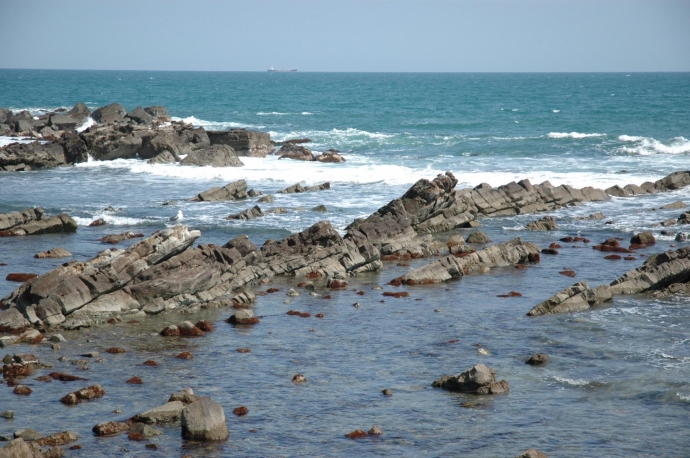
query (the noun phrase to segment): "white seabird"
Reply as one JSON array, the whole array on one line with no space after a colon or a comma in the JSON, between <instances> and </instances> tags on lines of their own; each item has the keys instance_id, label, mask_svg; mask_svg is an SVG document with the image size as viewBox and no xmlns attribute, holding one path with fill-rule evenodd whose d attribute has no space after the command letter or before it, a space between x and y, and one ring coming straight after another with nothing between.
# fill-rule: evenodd
<instances>
[{"instance_id":1,"label":"white seabird","mask_svg":"<svg viewBox=\"0 0 690 458\"><path fill-rule=\"evenodd\" d=\"M181 210L179 210L176 216L171 217L167 220L170 222L176 222L180 221L184 218Z\"/></svg>"}]
</instances>

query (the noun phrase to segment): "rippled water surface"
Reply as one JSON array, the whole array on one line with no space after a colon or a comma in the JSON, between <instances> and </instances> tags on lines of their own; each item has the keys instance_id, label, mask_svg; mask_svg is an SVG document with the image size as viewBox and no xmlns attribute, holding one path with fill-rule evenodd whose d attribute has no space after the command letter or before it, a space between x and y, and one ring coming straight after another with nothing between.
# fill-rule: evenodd
<instances>
[{"instance_id":1,"label":"rippled water surface","mask_svg":"<svg viewBox=\"0 0 690 458\"><path fill-rule=\"evenodd\" d=\"M302 280L277 278L261 288L277 287L281 291L257 299L256 312L263 321L249 330L224 323L231 310L206 310L190 316L176 313L63 334L68 340L58 352L45 345L18 345L3 349L9 353L34 352L58 370L84 376L106 388L105 398L69 408L58 398L87 384L26 380L35 392L23 399L0 385L0 410L15 409L14 421L0 420L0 436L29 426L45 434L70 429L79 434L82 451L69 451L70 456L149 456L155 453L124 437L94 438L90 430L96 422L124 419L165 402L171 393L187 386L223 404L231 433L228 442L207 446L182 441L179 427L163 427L164 435L152 439L160 456L514 456L532 446L554 456L686 456L690 447L687 430L690 419L690 315L687 298L617 297L611 307L581 313L533 318L524 316L530 308L576 281L604 284L644 262L643 256L683 245L673 240L678 227L665 237L656 224L682 212L658 208L679 199L690 204L690 190L572 207L553 212L560 229L549 234L523 231L534 214L482 220L482 228L496 243L518 236L543 248L565 236L579 233L595 242L651 229L657 237L658 245L640 251L636 261L609 261L585 244L565 244L558 256L542 255L542 263L525 270L501 268L434 287L407 287L410 298L384 298L375 285L397 291L386 282L430 260L413 260L408 267L386 262L383 272L353 277L348 290L333 292L330 300L306 291L286 305L286 290ZM41 111L84 101L91 109L117 100L130 110L137 105L165 104L173 116L212 129L242 126L270 131L274 139L310 137L315 151L338 147L348 161L344 164L307 164L269 158L243 158L244 168L217 169L145 164L137 159L87 163L62 169L0 175L0 213L40 205L49 213L68 212L81 224L76 234L0 239L0 293L3 297L18 285L2 280L10 272L45 273L66 260L33 259L34 254L60 245L84 261L104 248L99 237L128 230L148 235L167 226L167 219L181 209L189 226L202 231L201 243L221 243L245 233L258 245L270 238L279 239L327 218L341 231L355 218L368 215L402 193L416 181L450 169L460 181L458 188L486 182L496 186L516 179L601 187L654 180L686 168L690 147L690 76L684 74L463 75L182 73L150 72L59 72L0 70L0 106ZM331 181L331 191L279 196L264 209L285 206L289 212L246 222L222 219L251 206L254 202L198 203L186 201L203 190L242 178L254 189L270 194L297 182L309 184ZM482 361L511 383L509 395L478 397L432 389L431 382L442 375L460 372ZM197 339L162 338L156 333L167 324L204 318L212 321L217 329ZM84 372L57 358L79 359L79 353L124 346L125 355L104 355ZM342 437L356 428L367 430L378 423L385 434L356 441ZM548 352L551 361L543 368L523 363L534 352ZM312 313L310 319L285 315L290 308ZM595 212L605 213L604 221L576 220ZM232 409L243 404L250 412L244 417L233 416ZM195 359L185 362L173 357L188 349ZM308 377L304 386L290 382L297 372ZM577 272L574 279L557 274L566 266ZM123 383L136 374L145 381L141 386ZM101 216L108 224L90 229L88 223ZM159 361L157 369L140 365L146 359ZM322 203L329 209L326 214L309 210ZM523 297L498 298L509 291L519 291ZM381 396L383 388L392 388L393 397ZM251 347L251 353L236 353L238 347ZM480 343L490 355L476 353ZM103 212L111 204L118 212Z\"/></svg>"}]
</instances>

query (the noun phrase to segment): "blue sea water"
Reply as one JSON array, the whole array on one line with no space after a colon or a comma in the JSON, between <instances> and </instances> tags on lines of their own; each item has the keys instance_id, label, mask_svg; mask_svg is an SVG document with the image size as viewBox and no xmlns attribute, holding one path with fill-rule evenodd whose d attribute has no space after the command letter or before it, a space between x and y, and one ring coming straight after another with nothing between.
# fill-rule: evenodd
<instances>
[{"instance_id":1,"label":"blue sea water","mask_svg":"<svg viewBox=\"0 0 690 458\"><path fill-rule=\"evenodd\" d=\"M129 345L132 352L91 366L89 377L105 386L110 395L101 402L66 410L54 391L35 385L31 405L0 386L0 409L13 408L19 413L13 422L0 423L0 436L27 426L49 433L72 427L80 434L87 456L145 456L143 445L117 439L93 440L89 427L111 418L114 407L129 416L164 402L168 394L187 385L222 402L229 418L232 408L245 403L251 412L241 419L228 418L232 439L216 447L196 449L180 440L178 428L164 428L165 435L153 440L168 454L272 456L513 456L532 446L555 456L687 456L690 445L686 432L690 413L690 314L687 297L660 301L646 297L618 298L612 307L589 312L533 319L523 316L532 306L574 282L606 283L642 262L610 262L594 250L567 248L528 271L501 269L441 286L410 288L411 298L380 302L380 291L370 289L428 261L413 261L410 266L386 265L385 271L351 280L366 296L341 291L329 302L303 294L288 305L283 303L290 279L274 281L284 293L258 298L257 313L268 317L253 330L240 333L219 323L217 332L191 344L196 360L182 363L171 357L185 344L170 345L149 334L163 326L155 319L143 330L125 325L73 333L61 352L71 358L95 346ZM92 109L117 101L127 107L165 105L172 116L212 130L242 127L270 132L275 140L308 137L314 150L340 149L346 164L315 164L265 158L243 158L246 167L219 169L150 165L136 159L85 163L74 167L23 173L0 173L0 213L40 205L50 213L68 212L81 224L77 234L0 240L0 298L17 286L2 280L9 271L47 272L65 260L37 260L32 254L61 245L82 260L104 249L97 238L126 230L148 234L167 226L167 219L181 209L188 225L201 230L203 243L221 243L245 233L257 244L302 230L325 218L339 230L404 193L416 180L452 170L463 188L485 182L495 186L524 178L580 187L637 184L688 168L690 141L690 74L423 74L235 73L0 70L0 107L41 112L84 102ZM647 254L671 248L674 236L662 236L656 223L680 214L680 210L653 210L680 199L690 204L689 190L553 211L560 228L553 234L523 232L532 215L483 220L482 229L496 242L519 236L543 246L578 231L595 241L651 229L660 241ZM289 213L241 222L222 219L255 203L193 203L186 200L203 190L243 178L255 189L270 194L292 184L331 181L331 191L298 195L278 195L273 206L287 207ZM429 384L443 374L460 372L481 361L511 382L511 394L485 400L433 390ZM356 428L367 429L378 422L386 433L376 440L350 441L341 436ZM545 369L526 366L523 359L537 351L552 355ZM325 320L285 317L289 307L325 313ZM138 364L149 357L167 361L148 379ZM134 389L121 383L132 375L141 375L148 383ZM309 378L306 387L293 387L289 379L299 371ZM600 222L575 219L601 210L607 217ZM57 364L55 351L25 347ZM576 280L556 274L565 266L577 271ZM504 300L495 295L520 290L524 297ZM91 229L87 224L100 216L109 224ZM475 342L486 346L492 355L477 355ZM327 214L308 211L319 203L328 206ZM226 311L208 312L208 319L225 318ZM378 395L387 386L395 391L391 399ZM252 354L239 355L236 347L252 347ZM114 214L102 211L108 205L122 209ZM169 199L179 202L173 208L160 205ZM177 314L157 320L183 321Z\"/></svg>"}]
</instances>

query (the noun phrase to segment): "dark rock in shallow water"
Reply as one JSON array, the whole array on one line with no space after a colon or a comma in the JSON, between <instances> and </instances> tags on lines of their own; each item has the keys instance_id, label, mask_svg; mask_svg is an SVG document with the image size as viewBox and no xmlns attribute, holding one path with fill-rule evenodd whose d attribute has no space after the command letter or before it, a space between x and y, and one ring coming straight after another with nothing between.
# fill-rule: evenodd
<instances>
[{"instance_id":1,"label":"dark rock in shallow water","mask_svg":"<svg viewBox=\"0 0 690 458\"><path fill-rule=\"evenodd\" d=\"M211 201L231 201L245 199L248 197L247 190L247 182L243 179L228 184L221 188L217 187L214 187L199 194L190 200L193 201L202 201L206 202Z\"/></svg>"},{"instance_id":2,"label":"dark rock in shallow water","mask_svg":"<svg viewBox=\"0 0 690 458\"><path fill-rule=\"evenodd\" d=\"M41 259L44 258L54 258L69 257L73 255L69 252L61 248L55 248L48 251L38 253L33 257Z\"/></svg>"},{"instance_id":3,"label":"dark rock in shallow water","mask_svg":"<svg viewBox=\"0 0 690 458\"><path fill-rule=\"evenodd\" d=\"M492 242L492 241L486 234L479 230L477 230L469 235L466 240L467 243L478 244L486 244Z\"/></svg>"},{"instance_id":4,"label":"dark rock in shallow water","mask_svg":"<svg viewBox=\"0 0 690 458\"><path fill-rule=\"evenodd\" d=\"M0 148L0 170L15 171L20 165L22 170L52 168L70 164L63 148L58 144L54 143L42 144L37 141L32 143L13 143Z\"/></svg>"},{"instance_id":5,"label":"dark rock in shallow water","mask_svg":"<svg viewBox=\"0 0 690 458\"><path fill-rule=\"evenodd\" d=\"M631 244L643 245L644 246L654 245L656 242L654 235L650 232L642 232L633 236L630 241Z\"/></svg>"},{"instance_id":6,"label":"dark rock in shallow water","mask_svg":"<svg viewBox=\"0 0 690 458\"><path fill-rule=\"evenodd\" d=\"M178 162L173 154L167 150L164 150L155 157L148 160L147 163L152 164L170 164Z\"/></svg>"},{"instance_id":7,"label":"dark rock in shallow water","mask_svg":"<svg viewBox=\"0 0 690 458\"><path fill-rule=\"evenodd\" d=\"M253 219L264 216L264 214L258 205L254 207L249 209L248 209L236 214L232 214L226 217L226 219L233 220L248 220Z\"/></svg>"},{"instance_id":8,"label":"dark rock in shallow water","mask_svg":"<svg viewBox=\"0 0 690 458\"><path fill-rule=\"evenodd\" d=\"M533 365L545 365L548 361L549 358L547 354L542 354L536 353L530 357L526 362L526 364Z\"/></svg>"},{"instance_id":9,"label":"dark rock in shallow water","mask_svg":"<svg viewBox=\"0 0 690 458\"><path fill-rule=\"evenodd\" d=\"M321 184L312 186L303 186L299 183L294 185L277 192L280 193L288 193L286 194L295 193L301 193L305 192L326 190L330 189L330 182L326 182Z\"/></svg>"},{"instance_id":10,"label":"dark rock in shallow water","mask_svg":"<svg viewBox=\"0 0 690 458\"><path fill-rule=\"evenodd\" d=\"M549 458L546 454L535 449L529 449L524 452L516 457L517 458Z\"/></svg>"},{"instance_id":11,"label":"dark rock in shallow water","mask_svg":"<svg viewBox=\"0 0 690 458\"><path fill-rule=\"evenodd\" d=\"M188 166L201 166L224 167L240 167L244 165L231 147L224 145L214 145L206 149L192 152L180 162L181 165Z\"/></svg>"},{"instance_id":12,"label":"dark rock in shallow water","mask_svg":"<svg viewBox=\"0 0 690 458\"><path fill-rule=\"evenodd\" d=\"M509 385L506 380L496 381L495 376L495 371L484 364L477 364L471 368L457 375L447 375L433 382L432 386L445 389L450 391L465 392L479 394L496 394L507 393L509 390Z\"/></svg>"},{"instance_id":13,"label":"dark rock in shallow water","mask_svg":"<svg viewBox=\"0 0 690 458\"><path fill-rule=\"evenodd\" d=\"M88 147L79 135L75 132L64 132L56 142L63 148L66 163L69 164L83 163L88 161Z\"/></svg>"},{"instance_id":14,"label":"dark rock in shallow water","mask_svg":"<svg viewBox=\"0 0 690 458\"><path fill-rule=\"evenodd\" d=\"M189 440L215 441L228 439L229 434L224 413L223 407L219 404L207 397L203 397L197 401L190 404L182 410L181 416L182 430L182 437Z\"/></svg>"},{"instance_id":15,"label":"dark rock in shallow water","mask_svg":"<svg viewBox=\"0 0 690 458\"><path fill-rule=\"evenodd\" d=\"M0 214L0 237L34 235L53 233L74 232L77 230L77 224L68 214L62 214L51 217L46 217L43 209L39 208L27 209L20 212L13 212L6 214Z\"/></svg>"},{"instance_id":16,"label":"dark rock in shallow water","mask_svg":"<svg viewBox=\"0 0 690 458\"><path fill-rule=\"evenodd\" d=\"M238 156L263 157L275 151L275 146L271 143L269 134L267 133L242 129L234 129L227 131L209 131L207 132L211 145L226 145L232 147Z\"/></svg>"},{"instance_id":17,"label":"dark rock in shallow water","mask_svg":"<svg viewBox=\"0 0 690 458\"><path fill-rule=\"evenodd\" d=\"M342 156L338 150L331 149L326 151L320 155L315 156L315 160L319 162L328 163L341 163L346 161Z\"/></svg>"}]
</instances>

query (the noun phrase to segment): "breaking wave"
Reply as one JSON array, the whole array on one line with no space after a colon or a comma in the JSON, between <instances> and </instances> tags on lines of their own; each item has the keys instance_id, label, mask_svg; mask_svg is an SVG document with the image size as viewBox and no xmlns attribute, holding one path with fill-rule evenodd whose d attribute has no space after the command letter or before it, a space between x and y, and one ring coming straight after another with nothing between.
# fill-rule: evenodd
<instances>
[{"instance_id":1,"label":"breaking wave","mask_svg":"<svg viewBox=\"0 0 690 458\"><path fill-rule=\"evenodd\" d=\"M663 143L653 138L648 137L621 135L617 140L628 143L633 144L633 146L624 146L619 150L624 153L633 155L676 154L690 153L690 141L682 136L673 138L666 144Z\"/></svg>"},{"instance_id":2,"label":"breaking wave","mask_svg":"<svg viewBox=\"0 0 690 458\"><path fill-rule=\"evenodd\" d=\"M572 132L568 133L554 132L550 132L547 136L554 139L570 138L577 139L595 137L601 137L607 134L593 133L586 133Z\"/></svg>"}]
</instances>

